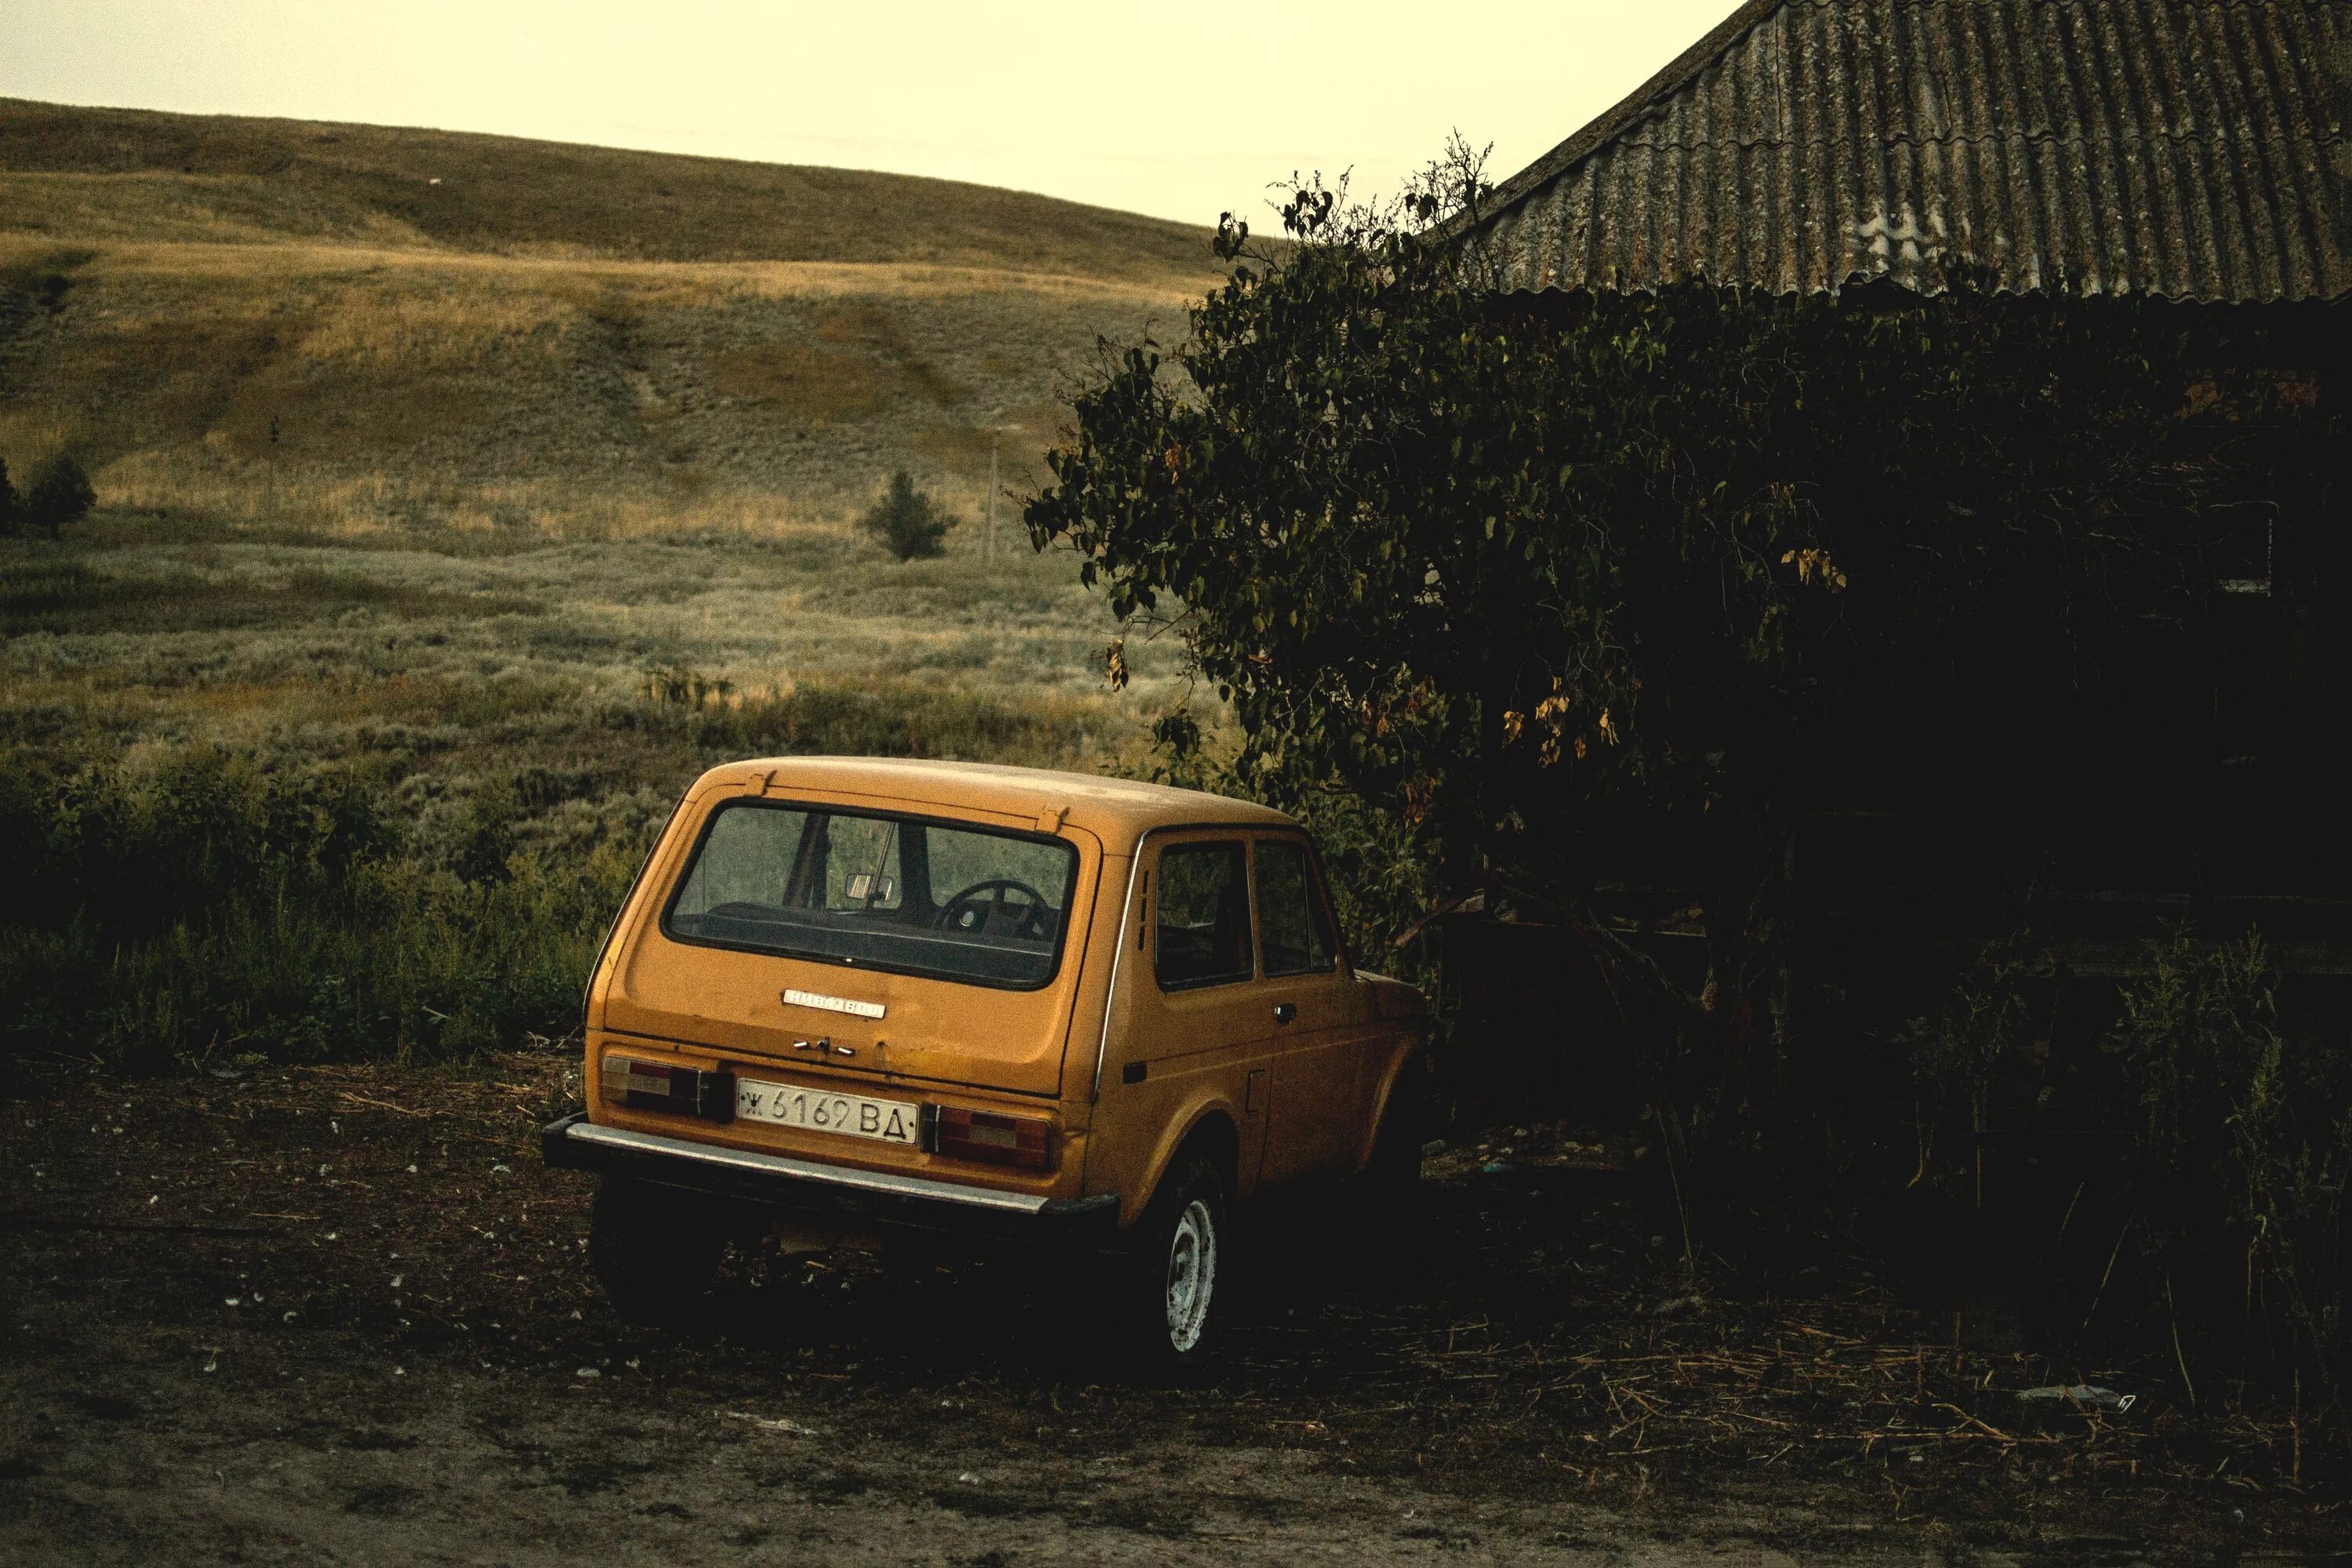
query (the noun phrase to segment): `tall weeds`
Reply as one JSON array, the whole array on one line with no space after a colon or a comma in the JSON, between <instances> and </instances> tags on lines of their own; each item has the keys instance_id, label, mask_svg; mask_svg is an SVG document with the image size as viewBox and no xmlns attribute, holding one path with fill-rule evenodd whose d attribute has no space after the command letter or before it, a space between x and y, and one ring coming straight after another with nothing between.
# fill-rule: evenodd
<instances>
[{"instance_id":1,"label":"tall weeds","mask_svg":"<svg viewBox=\"0 0 2352 1568\"><path fill-rule=\"evenodd\" d=\"M1047 766L1076 764L1083 758L1115 752L1129 737L1122 716L1098 700L1033 696L1013 701L935 685L848 686L815 683L749 690L686 666L662 666L646 672L640 688L651 710L684 719L698 749L716 755L828 754L1026 762Z\"/></svg>"},{"instance_id":2,"label":"tall weeds","mask_svg":"<svg viewBox=\"0 0 2352 1568\"><path fill-rule=\"evenodd\" d=\"M341 1058L438 1058L572 1032L596 949L650 843L642 800L604 792L596 780L529 766L446 789L396 788L388 759L336 766L297 765L280 754L194 744L152 751L145 765L73 760L79 749L24 747L0 755L0 843L9 846L12 897L0 904L0 1058L69 1058L127 1072L202 1068L243 1058L294 1062ZM1087 699L1004 700L940 687L800 687L749 691L682 665L648 671L637 702L599 710L598 722L657 742L681 784L699 759L818 752L1077 764L1116 751L1125 735L1118 711Z\"/></svg>"},{"instance_id":3,"label":"tall weeds","mask_svg":"<svg viewBox=\"0 0 2352 1568\"><path fill-rule=\"evenodd\" d=\"M2217 942L2183 930L2147 947L2135 976L2112 988L2073 983L2028 931L1990 945L1931 1016L1915 1021L1902 1037L1919 1086L1918 1185L1941 1188L1957 1208L1976 1211L1971 1270L2012 1275L2028 1307L2055 1335L2095 1354L2136 1347L2169 1364L2188 1402L2257 1391L2293 1399L2352 1437L2352 1322L2347 1322L2347 1230L2352 1201L2352 1041L2283 1016L2277 972L2259 934ZM1997 1200L1987 1205L1988 1164L1997 1161Z\"/></svg>"},{"instance_id":4,"label":"tall weeds","mask_svg":"<svg viewBox=\"0 0 2352 1568\"><path fill-rule=\"evenodd\" d=\"M0 916L0 1055L88 1059L121 1072L206 1067L243 1059L297 1061L369 1056L423 1060L565 1034L576 1026L580 989L604 926L635 868L642 844L621 836L562 857L515 847L511 787L485 785L469 804L454 844L436 852L414 841L380 784L354 772L268 773L253 757L194 747L143 777L110 765L48 773L33 764L11 766L0 792L0 832L19 854L21 895Z\"/></svg>"},{"instance_id":5,"label":"tall weeds","mask_svg":"<svg viewBox=\"0 0 2352 1568\"><path fill-rule=\"evenodd\" d=\"M2191 1388L2196 1347L2219 1376L2306 1377L2328 1412L2342 1419L2352 1385L2352 1336L2347 1333L2347 1187L2352 1177L2352 1048L2340 1037L2283 1027L2276 998L2277 976L2259 935L2233 942L2200 943L2185 932L2151 950L2146 976L2123 989L2121 1021L2110 1041L2129 1095L2137 1237L2151 1265L2161 1269L2176 1353Z\"/></svg>"}]
</instances>

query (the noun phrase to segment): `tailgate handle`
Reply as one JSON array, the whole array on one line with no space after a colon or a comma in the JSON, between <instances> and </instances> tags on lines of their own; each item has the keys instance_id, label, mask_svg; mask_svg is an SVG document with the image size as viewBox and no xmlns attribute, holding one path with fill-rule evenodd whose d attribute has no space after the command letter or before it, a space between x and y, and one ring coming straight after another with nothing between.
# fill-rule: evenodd
<instances>
[{"instance_id":1,"label":"tailgate handle","mask_svg":"<svg viewBox=\"0 0 2352 1568\"><path fill-rule=\"evenodd\" d=\"M832 1054L843 1057L853 1057L856 1054L854 1047L836 1044L828 1037L821 1037L812 1039L806 1038L797 1039L792 1042L791 1048L796 1051L814 1051L822 1056L829 1050Z\"/></svg>"},{"instance_id":2,"label":"tailgate handle","mask_svg":"<svg viewBox=\"0 0 2352 1568\"><path fill-rule=\"evenodd\" d=\"M1276 1024L1286 1025L1296 1018L1297 1010L1294 1003L1284 1002L1274 1005L1274 1016Z\"/></svg>"}]
</instances>

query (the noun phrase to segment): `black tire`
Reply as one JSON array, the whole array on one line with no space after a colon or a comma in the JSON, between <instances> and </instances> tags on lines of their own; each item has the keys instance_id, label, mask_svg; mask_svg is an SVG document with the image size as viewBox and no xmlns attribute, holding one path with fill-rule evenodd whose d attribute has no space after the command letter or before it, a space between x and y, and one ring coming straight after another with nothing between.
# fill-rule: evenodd
<instances>
[{"instance_id":1,"label":"black tire","mask_svg":"<svg viewBox=\"0 0 2352 1568\"><path fill-rule=\"evenodd\" d=\"M1114 1320L1120 1329L1122 1361L1131 1373L1145 1381L1173 1381L1196 1375L1210 1363L1222 1323L1220 1271L1231 1259L1227 1184L1217 1163L1203 1151L1193 1149L1181 1152L1131 1235L1114 1288Z\"/></svg>"},{"instance_id":2,"label":"black tire","mask_svg":"<svg viewBox=\"0 0 2352 1568\"><path fill-rule=\"evenodd\" d=\"M592 1206L589 1243L590 1264L614 1309L627 1322L654 1326L676 1324L691 1314L713 1281L730 1237L730 1215L715 1211L709 1199L606 1175L601 1181Z\"/></svg>"}]
</instances>

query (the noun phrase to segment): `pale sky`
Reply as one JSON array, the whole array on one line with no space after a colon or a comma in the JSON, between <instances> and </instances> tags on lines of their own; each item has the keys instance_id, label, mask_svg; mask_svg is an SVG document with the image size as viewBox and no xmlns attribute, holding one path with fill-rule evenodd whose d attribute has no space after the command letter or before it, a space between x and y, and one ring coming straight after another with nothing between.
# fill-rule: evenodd
<instances>
[{"instance_id":1,"label":"pale sky","mask_svg":"<svg viewBox=\"0 0 2352 1568\"><path fill-rule=\"evenodd\" d=\"M1643 80L1733 9L1733 0L1459 0L1450 4L1279 0L1216 6L1028 0L950 5L914 0L0 0L0 95L85 104L426 126L673 152L921 174L1012 187L1204 224L1230 207L1264 224L1266 186L1297 172L1354 170L1359 191L1385 192L1436 153L1452 129L1492 148L1495 178L1515 173Z\"/></svg>"}]
</instances>

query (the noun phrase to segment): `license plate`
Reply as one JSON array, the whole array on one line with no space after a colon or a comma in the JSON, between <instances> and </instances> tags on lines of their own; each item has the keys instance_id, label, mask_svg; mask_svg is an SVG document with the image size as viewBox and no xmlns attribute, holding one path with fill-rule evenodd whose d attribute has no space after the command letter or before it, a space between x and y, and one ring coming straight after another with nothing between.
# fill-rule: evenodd
<instances>
[{"instance_id":1,"label":"license plate","mask_svg":"<svg viewBox=\"0 0 2352 1568\"><path fill-rule=\"evenodd\" d=\"M919 1107L914 1104L739 1078L736 1089L736 1110L739 1120L758 1121L912 1146L919 1142Z\"/></svg>"}]
</instances>

